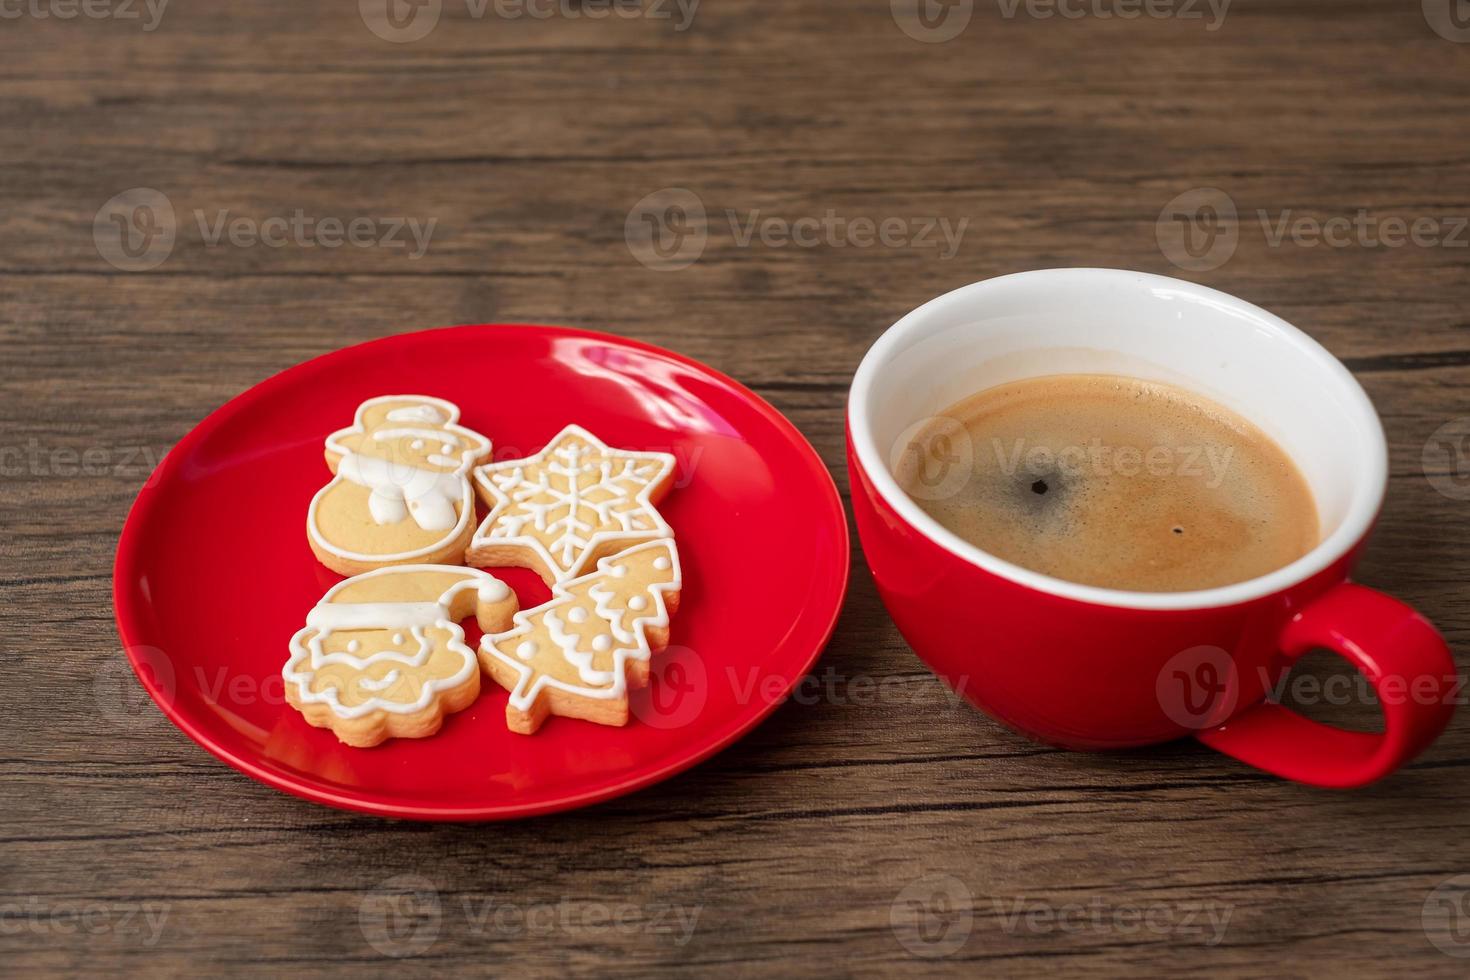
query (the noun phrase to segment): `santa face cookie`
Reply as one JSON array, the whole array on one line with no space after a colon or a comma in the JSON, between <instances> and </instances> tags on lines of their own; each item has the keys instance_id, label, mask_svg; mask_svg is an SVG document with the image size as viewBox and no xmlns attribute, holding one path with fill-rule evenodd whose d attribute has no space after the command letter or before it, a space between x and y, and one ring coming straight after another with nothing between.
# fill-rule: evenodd
<instances>
[{"instance_id":1,"label":"santa face cookie","mask_svg":"<svg viewBox=\"0 0 1470 980\"><path fill-rule=\"evenodd\" d=\"M535 456L480 466L474 470L475 485L491 511L474 536L467 553L467 562L479 566L517 566L535 569L550 586L589 572L599 558L647 541L670 536L672 532L654 507L672 486L675 464L672 454L615 450L579 426L569 425Z\"/></svg>"},{"instance_id":2,"label":"santa face cookie","mask_svg":"<svg viewBox=\"0 0 1470 980\"><path fill-rule=\"evenodd\" d=\"M378 569L334 586L308 615L307 625L290 640L290 658L283 669L287 698L313 726L333 729L341 741L356 747L373 747L388 738L423 738L439 731L445 715L468 707L479 694L479 672L474 651L465 643L460 621L474 615L482 629L493 632L508 629L518 606L514 593L493 575L464 567L423 565Z\"/></svg>"},{"instance_id":3,"label":"santa face cookie","mask_svg":"<svg viewBox=\"0 0 1470 980\"><path fill-rule=\"evenodd\" d=\"M515 615L515 628L503 633L485 633L479 652L481 666L490 677L511 692L506 720L513 731L532 735L551 714L618 726L628 722L628 690L647 684L651 655L667 646L670 620L677 608L683 581L674 540L666 537L601 559L593 573L555 585L551 601Z\"/></svg>"},{"instance_id":4,"label":"santa face cookie","mask_svg":"<svg viewBox=\"0 0 1470 980\"><path fill-rule=\"evenodd\" d=\"M468 476L470 468L490 454L491 440L457 424L459 409L449 401L423 396L383 396L361 404L352 427L333 433L326 442L326 460L336 477L313 498L308 511L308 537L314 553L324 565L346 576L376 568L405 563L460 564L473 533L475 516L474 499Z\"/></svg>"}]
</instances>

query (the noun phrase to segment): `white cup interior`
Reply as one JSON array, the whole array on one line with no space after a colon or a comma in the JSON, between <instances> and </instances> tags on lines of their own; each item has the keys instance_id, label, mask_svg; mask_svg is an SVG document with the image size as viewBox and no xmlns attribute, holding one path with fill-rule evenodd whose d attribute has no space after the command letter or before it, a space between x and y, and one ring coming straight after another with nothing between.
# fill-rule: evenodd
<instances>
[{"instance_id":1,"label":"white cup interior","mask_svg":"<svg viewBox=\"0 0 1470 980\"><path fill-rule=\"evenodd\" d=\"M873 344L854 378L849 405L849 423L856 454L881 495L909 523L959 557L1034 588L1087 601L1133 608L1200 608L1235 604L1277 591L1326 567L1366 534L1379 509L1386 483L1387 453L1381 425L1369 399L1347 369L1307 335L1264 310L1223 293L1180 280L1120 270L1062 269L1023 273L980 282L943 295L905 316ZM1289 452L1312 489L1321 521L1322 543L1291 565L1250 581L1203 591L1172 593L1128 592L1069 583L1007 563L962 540L934 521L900 489L890 469L908 428L982 389L1026 378L1067 373L1113 374L1173 384L1213 399L1254 423Z\"/></svg>"}]
</instances>

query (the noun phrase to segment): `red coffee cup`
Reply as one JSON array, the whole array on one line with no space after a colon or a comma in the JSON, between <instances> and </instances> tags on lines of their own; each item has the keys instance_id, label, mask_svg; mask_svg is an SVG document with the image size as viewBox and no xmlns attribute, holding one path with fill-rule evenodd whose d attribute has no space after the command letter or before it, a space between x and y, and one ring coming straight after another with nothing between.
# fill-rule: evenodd
<instances>
[{"instance_id":1,"label":"red coffee cup","mask_svg":"<svg viewBox=\"0 0 1470 980\"><path fill-rule=\"evenodd\" d=\"M1294 780L1326 787L1360 786L1385 776L1417 755L1442 732L1453 711L1457 672L1444 640L1422 616L1393 598L1349 581L1387 489L1387 452L1381 425L1370 401L1347 369L1308 336L1269 312L1218 291L1164 277L1116 270L1062 269L1023 273L976 283L935 299L902 318L875 343L856 372L848 406L848 450L853 502L862 547L886 607L916 654L950 686L988 714L1029 737L1070 749L1100 750L1158 743L1189 735L1252 766ZM1319 546L1284 568L1245 582L1193 592L1132 592L1069 583L1011 564L961 539L930 518L896 483L892 469L927 419L968 395L1011 380L1068 373L1114 374L1174 384L1215 400L1255 423L1290 454L1313 490L1324 532ZM1296 659L1315 648L1333 649L1367 677L1383 709L1382 734L1353 732L1318 723L1267 699ZM964 480L975 457L960 428L949 445L931 449L931 481Z\"/></svg>"}]
</instances>

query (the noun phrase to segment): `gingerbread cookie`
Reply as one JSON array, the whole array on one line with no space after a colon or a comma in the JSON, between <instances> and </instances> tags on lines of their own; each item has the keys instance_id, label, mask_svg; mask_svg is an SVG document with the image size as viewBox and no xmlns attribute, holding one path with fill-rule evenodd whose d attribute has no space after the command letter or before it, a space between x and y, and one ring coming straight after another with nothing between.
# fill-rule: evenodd
<instances>
[{"instance_id":1,"label":"gingerbread cookie","mask_svg":"<svg viewBox=\"0 0 1470 980\"><path fill-rule=\"evenodd\" d=\"M341 741L356 747L372 747L389 738L416 738L436 734L447 714L467 708L479 694L479 672L474 651L465 643L460 621L473 615L488 633L509 629L519 604L513 592L497 578L480 570L438 565L414 565L378 569L339 583L309 613L306 626L290 640L291 656L283 669L287 698L313 726L333 729Z\"/></svg>"},{"instance_id":2,"label":"gingerbread cookie","mask_svg":"<svg viewBox=\"0 0 1470 980\"><path fill-rule=\"evenodd\" d=\"M655 507L673 483L675 458L669 453L625 451L611 448L580 426L569 425L535 456L479 466L473 472L481 497L492 510L474 535L466 556L468 563L480 566L517 566L534 568L550 586L589 572L599 558L647 541L670 536L672 532Z\"/></svg>"},{"instance_id":3,"label":"gingerbread cookie","mask_svg":"<svg viewBox=\"0 0 1470 980\"><path fill-rule=\"evenodd\" d=\"M349 576L380 567L406 563L459 564L473 534L475 510L468 474L472 466L489 455L492 444L487 437L458 425L459 407L438 398L405 395L373 398L359 406L353 426L334 433L326 440L326 460L336 477L311 500L307 521L309 542L319 561L335 571Z\"/></svg>"},{"instance_id":4,"label":"gingerbread cookie","mask_svg":"<svg viewBox=\"0 0 1470 980\"><path fill-rule=\"evenodd\" d=\"M485 633L478 656L485 673L511 692L506 719L512 731L532 735L549 715L579 718L607 725L623 726L628 720L628 690L648 683L651 654L667 646L670 619L677 609L683 581L674 540L665 537L601 559L592 573L557 584L548 603L514 615L515 628L503 633Z\"/></svg>"}]
</instances>

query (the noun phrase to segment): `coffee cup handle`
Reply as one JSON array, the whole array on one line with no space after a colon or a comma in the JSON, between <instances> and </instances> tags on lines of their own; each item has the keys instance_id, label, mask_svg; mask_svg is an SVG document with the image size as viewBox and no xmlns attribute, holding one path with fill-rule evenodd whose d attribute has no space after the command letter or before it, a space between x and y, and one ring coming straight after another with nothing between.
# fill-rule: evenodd
<instances>
[{"instance_id":1,"label":"coffee cup handle","mask_svg":"<svg viewBox=\"0 0 1470 980\"><path fill-rule=\"evenodd\" d=\"M1383 733L1352 732L1316 722L1278 704L1264 703L1243 712L1221 726L1195 734L1204 744L1257 768L1296 781L1328 788L1357 787L1381 779L1416 756L1438 736L1450 719L1459 686L1454 662L1443 638L1431 624L1410 607L1380 592L1352 583L1341 584L1304 607L1284 628L1278 642L1288 667L1314 648L1332 649L1364 674L1375 690L1383 712Z\"/></svg>"}]
</instances>

